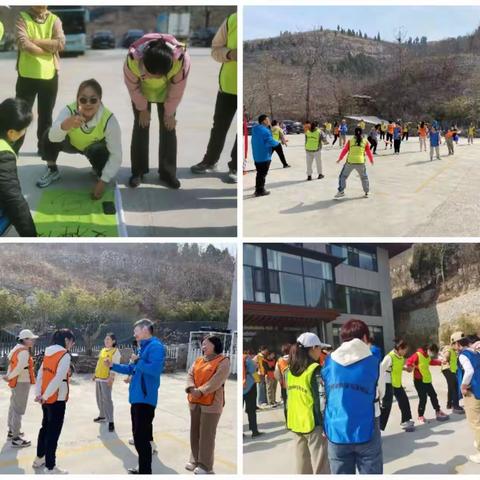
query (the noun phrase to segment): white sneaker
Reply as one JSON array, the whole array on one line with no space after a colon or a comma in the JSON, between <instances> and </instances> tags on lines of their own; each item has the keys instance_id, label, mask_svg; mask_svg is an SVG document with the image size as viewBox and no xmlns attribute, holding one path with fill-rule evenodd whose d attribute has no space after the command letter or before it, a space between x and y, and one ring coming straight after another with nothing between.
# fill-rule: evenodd
<instances>
[{"instance_id":1,"label":"white sneaker","mask_svg":"<svg viewBox=\"0 0 480 480\"><path fill-rule=\"evenodd\" d=\"M191 462L187 462L189 463L186 463L185 468L187 471L194 471L196 467L196 464Z\"/></svg>"},{"instance_id":2,"label":"white sneaker","mask_svg":"<svg viewBox=\"0 0 480 480\"><path fill-rule=\"evenodd\" d=\"M45 457L39 457L37 456L33 462L32 467L35 468L39 468L45 465Z\"/></svg>"},{"instance_id":3,"label":"white sneaker","mask_svg":"<svg viewBox=\"0 0 480 480\"><path fill-rule=\"evenodd\" d=\"M202 468L197 466L193 471L194 474L199 474L203 475L210 474L214 474L213 469L212 471L208 471Z\"/></svg>"},{"instance_id":4,"label":"white sneaker","mask_svg":"<svg viewBox=\"0 0 480 480\"><path fill-rule=\"evenodd\" d=\"M60 174L58 170L54 171L53 171L47 167L47 171L36 183L37 187L42 188L48 187L50 184L60 179Z\"/></svg>"},{"instance_id":5,"label":"white sneaker","mask_svg":"<svg viewBox=\"0 0 480 480\"><path fill-rule=\"evenodd\" d=\"M237 173L232 170L230 170L228 174L228 179L229 183L234 183L236 184L238 182L237 177Z\"/></svg>"},{"instance_id":6,"label":"white sneaker","mask_svg":"<svg viewBox=\"0 0 480 480\"><path fill-rule=\"evenodd\" d=\"M158 448L155 442L153 441L151 441L152 454L157 454L158 452ZM129 439L128 441L129 445L134 445L134 441L133 439Z\"/></svg>"},{"instance_id":7,"label":"white sneaker","mask_svg":"<svg viewBox=\"0 0 480 480\"><path fill-rule=\"evenodd\" d=\"M480 464L480 453L478 453L474 455L471 455L468 457L470 461L474 462L475 463Z\"/></svg>"},{"instance_id":8,"label":"white sneaker","mask_svg":"<svg viewBox=\"0 0 480 480\"><path fill-rule=\"evenodd\" d=\"M335 198L341 198L345 196L345 195L344 191L338 191L334 197Z\"/></svg>"},{"instance_id":9,"label":"white sneaker","mask_svg":"<svg viewBox=\"0 0 480 480\"><path fill-rule=\"evenodd\" d=\"M68 474L68 471L61 469L57 466L54 467L54 468L50 470L46 468L44 468L44 473L46 474L57 475L64 475Z\"/></svg>"},{"instance_id":10,"label":"white sneaker","mask_svg":"<svg viewBox=\"0 0 480 480\"><path fill-rule=\"evenodd\" d=\"M408 428L414 426L414 422L411 420L407 420L409 421L403 422L399 425L403 428Z\"/></svg>"}]
</instances>

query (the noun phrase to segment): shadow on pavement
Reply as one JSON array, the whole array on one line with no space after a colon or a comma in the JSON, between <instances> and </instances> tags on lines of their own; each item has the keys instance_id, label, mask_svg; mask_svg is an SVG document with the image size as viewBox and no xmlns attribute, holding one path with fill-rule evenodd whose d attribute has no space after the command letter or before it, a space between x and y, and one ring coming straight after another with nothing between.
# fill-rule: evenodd
<instances>
[{"instance_id":1,"label":"shadow on pavement","mask_svg":"<svg viewBox=\"0 0 480 480\"><path fill-rule=\"evenodd\" d=\"M24 474L26 473L24 469L20 468L17 456L20 449L12 448L10 442L5 442L0 451L0 456L2 457L5 455L7 458L6 462L1 462L4 463L8 462L8 466L1 468L1 472L5 474Z\"/></svg>"},{"instance_id":2,"label":"shadow on pavement","mask_svg":"<svg viewBox=\"0 0 480 480\"><path fill-rule=\"evenodd\" d=\"M134 467L138 464L138 457L131 450L118 436L116 432L108 432L108 424L100 424L100 433L98 438L101 440L105 448L114 456L121 460L126 473L127 469Z\"/></svg>"},{"instance_id":3,"label":"shadow on pavement","mask_svg":"<svg viewBox=\"0 0 480 480\"><path fill-rule=\"evenodd\" d=\"M392 473L397 474L411 475L414 474L453 474L458 473L455 468L464 464L468 461L466 457L462 455L458 455L447 461L449 462L435 464L433 463L428 463L416 465L399 470Z\"/></svg>"},{"instance_id":4,"label":"shadow on pavement","mask_svg":"<svg viewBox=\"0 0 480 480\"><path fill-rule=\"evenodd\" d=\"M266 450L274 448L283 443L290 442L292 439L283 439L277 440L273 443L264 441L258 442L251 442L243 445L243 451L244 455L249 453Z\"/></svg>"}]
</instances>

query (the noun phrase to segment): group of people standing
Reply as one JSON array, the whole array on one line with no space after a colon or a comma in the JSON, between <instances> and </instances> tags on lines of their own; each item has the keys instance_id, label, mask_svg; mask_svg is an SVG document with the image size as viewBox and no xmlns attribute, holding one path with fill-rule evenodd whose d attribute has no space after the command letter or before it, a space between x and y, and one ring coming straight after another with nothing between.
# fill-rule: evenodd
<instances>
[{"instance_id":1,"label":"group of people standing","mask_svg":"<svg viewBox=\"0 0 480 480\"><path fill-rule=\"evenodd\" d=\"M9 365L4 378L11 390L11 397L8 415L8 440L13 448L31 447L31 443L21 430L22 418L26 412L31 385L35 390L35 401L41 405L43 414L42 424L37 437L36 457L33 462L33 468L37 470L43 468L46 474L65 474L69 472L57 466L56 453L65 418L66 409L70 393L71 363L71 350L75 343L74 333L68 329L57 330L54 334L50 345L45 350L42 362L36 376L32 354L33 345L39 337L26 328L19 333L16 345L8 355ZM161 341L153 335L154 325L149 319L141 319L134 324L134 335L138 348L131 356L128 363L122 363L115 334L107 333L104 340L104 348L100 351L94 375L98 413L93 422L107 424L109 433L115 430L112 394L116 373L126 375L126 381L129 385L129 399L133 438L128 442L136 448L139 466L128 469L129 474L152 474L152 455L157 449L153 433L153 422L158 401L158 392L165 361L165 348ZM184 468L196 474L208 474L213 472L216 429L225 403L224 385L230 373L230 359L223 354L223 346L219 337L210 334L201 342L202 354L190 367L185 388L191 419L190 437L191 455Z\"/></svg>"},{"instance_id":2,"label":"group of people standing","mask_svg":"<svg viewBox=\"0 0 480 480\"><path fill-rule=\"evenodd\" d=\"M62 109L54 122L52 118L59 87L60 53L66 48L61 19L44 6L33 6L20 12L16 25L18 53L16 95L3 101L0 106L0 207L21 236L36 236L36 231L27 202L23 197L17 171L17 156L23 144L26 130L33 120L32 108L36 99L38 106L37 139L37 153L47 164L46 172L36 181L39 188L45 188L61 178L57 162L60 152L84 155L90 163L96 180L92 193L93 199L101 199L108 184L114 180L122 164L122 130L115 115L102 101L102 86L95 78L80 82L75 98ZM130 151L131 165L130 188L138 187L149 170L149 134L152 106L156 104L159 122L159 137L158 170L160 181L170 188L177 189L181 186L177 176L177 154L176 113L184 95L191 64L190 55L185 45L169 34L151 33L145 35L130 46L123 67L124 81L131 100L134 120ZM206 154L201 162L191 167L193 174L205 174L215 169L225 144L227 134L236 112L237 100L237 17L235 12L223 22L212 42L212 57L222 64L219 76L219 86L212 128ZM229 165L229 182L236 182L237 162L236 140Z\"/></svg>"},{"instance_id":3,"label":"group of people standing","mask_svg":"<svg viewBox=\"0 0 480 480\"><path fill-rule=\"evenodd\" d=\"M476 335L466 336L461 332L453 332L449 343L440 352L436 345L423 345L407 358L409 346L403 339L396 340L393 349L383 357L381 350L372 343L368 327L363 321L351 319L342 326L340 333L341 345L334 351L313 333L306 332L299 336L293 345L287 344L282 347L282 354L274 368L282 388L287 429L291 431L295 442L296 473L371 474L383 474L383 460L381 432L385 430L391 411L394 396L401 412L400 426L406 432L414 431L415 426L409 399L402 383L403 372L410 372L413 376L414 387L418 395L417 424L428 423L425 416L426 402L430 399L437 421L446 421L450 417L441 409L429 367L437 365L441 367L448 386L447 408L455 414L465 415L474 435L475 453L469 456L470 461L480 464L480 342ZM248 396L253 397L252 390L262 392L262 372L269 357L267 348L263 348L256 356L244 354L244 397L252 438L259 434L253 409L249 409ZM247 384L252 384L251 390L246 390ZM464 407L459 403L463 396Z\"/></svg>"}]
</instances>

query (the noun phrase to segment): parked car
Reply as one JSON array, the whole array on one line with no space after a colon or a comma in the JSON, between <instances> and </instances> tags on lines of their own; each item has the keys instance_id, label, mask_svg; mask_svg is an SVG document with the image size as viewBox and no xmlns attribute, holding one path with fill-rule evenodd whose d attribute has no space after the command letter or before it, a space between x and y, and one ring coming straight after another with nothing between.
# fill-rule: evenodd
<instances>
[{"instance_id":1,"label":"parked car","mask_svg":"<svg viewBox=\"0 0 480 480\"><path fill-rule=\"evenodd\" d=\"M286 129L287 134L299 134L304 133L303 124L300 122L296 122L292 120L284 120L283 123Z\"/></svg>"},{"instance_id":2,"label":"parked car","mask_svg":"<svg viewBox=\"0 0 480 480\"><path fill-rule=\"evenodd\" d=\"M250 135L252 134L252 128L256 125L258 125L258 122L256 121L251 121L247 123L247 134Z\"/></svg>"},{"instance_id":3,"label":"parked car","mask_svg":"<svg viewBox=\"0 0 480 480\"><path fill-rule=\"evenodd\" d=\"M92 38L91 47L93 49L113 49L116 45L115 38L114 34L110 31L98 31L93 34Z\"/></svg>"},{"instance_id":4,"label":"parked car","mask_svg":"<svg viewBox=\"0 0 480 480\"><path fill-rule=\"evenodd\" d=\"M190 37L190 46L206 47L210 47L217 30L216 28L209 27L205 27L197 30L192 33Z\"/></svg>"},{"instance_id":5,"label":"parked car","mask_svg":"<svg viewBox=\"0 0 480 480\"><path fill-rule=\"evenodd\" d=\"M124 35L122 39L122 47L125 48L129 48L133 43L145 35L144 31L139 29L129 29Z\"/></svg>"},{"instance_id":6,"label":"parked car","mask_svg":"<svg viewBox=\"0 0 480 480\"><path fill-rule=\"evenodd\" d=\"M0 41L0 51L10 51L15 49L15 41L14 36L8 33L6 33Z\"/></svg>"}]
</instances>

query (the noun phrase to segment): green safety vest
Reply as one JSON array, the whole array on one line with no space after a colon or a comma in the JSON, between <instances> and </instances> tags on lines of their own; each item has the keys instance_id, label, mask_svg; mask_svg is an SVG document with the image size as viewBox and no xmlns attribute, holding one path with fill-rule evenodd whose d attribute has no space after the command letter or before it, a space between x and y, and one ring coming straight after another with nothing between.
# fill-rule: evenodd
<instances>
[{"instance_id":1,"label":"green safety vest","mask_svg":"<svg viewBox=\"0 0 480 480\"><path fill-rule=\"evenodd\" d=\"M394 388L398 388L402 387L402 377L403 369L405 362L405 358L397 355L393 349L388 355L390 356L392 360L391 379L391 383Z\"/></svg>"},{"instance_id":2,"label":"green safety vest","mask_svg":"<svg viewBox=\"0 0 480 480\"><path fill-rule=\"evenodd\" d=\"M305 147L306 151L310 151L311 152L316 151L319 149L320 145L320 131L321 130L317 129L314 131L306 131L305 134L306 139L305 143Z\"/></svg>"},{"instance_id":3,"label":"green safety vest","mask_svg":"<svg viewBox=\"0 0 480 480\"><path fill-rule=\"evenodd\" d=\"M2 139L0 139L0 152L4 152L7 151L13 153L15 156L16 158L16 154L12 147L6 140Z\"/></svg>"},{"instance_id":4,"label":"green safety vest","mask_svg":"<svg viewBox=\"0 0 480 480\"><path fill-rule=\"evenodd\" d=\"M67 133L70 143L81 152L85 151L91 144L101 141L105 138L105 131L109 120L113 114L108 109L104 107L102 117L95 127L90 131L84 131L81 127L72 129ZM73 102L67 106L70 112L74 115L77 109L77 103Z\"/></svg>"},{"instance_id":5,"label":"green safety vest","mask_svg":"<svg viewBox=\"0 0 480 480\"><path fill-rule=\"evenodd\" d=\"M149 102L158 103L164 103L167 96L168 87L172 78L180 72L183 66L183 59L179 60L174 60L171 70L164 76L144 78L144 73L140 67L139 60L127 56L127 65L131 72L140 79L141 85L141 91L144 96Z\"/></svg>"},{"instance_id":6,"label":"green safety vest","mask_svg":"<svg viewBox=\"0 0 480 480\"><path fill-rule=\"evenodd\" d=\"M281 133L281 128L277 126L272 128L272 133L273 139L277 141L278 142L280 141Z\"/></svg>"},{"instance_id":7,"label":"green safety vest","mask_svg":"<svg viewBox=\"0 0 480 480\"><path fill-rule=\"evenodd\" d=\"M0 20L0 41L2 40L4 33L4 27L2 22Z\"/></svg>"},{"instance_id":8,"label":"green safety vest","mask_svg":"<svg viewBox=\"0 0 480 480\"><path fill-rule=\"evenodd\" d=\"M219 76L219 83L221 91L228 94L237 95L237 61L229 61L222 64ZM235 13L228 17L227 22L227 49L231 50L237 48L237 14Z\"/></svg>"},{"instance_id":9,"label":"green safety vest","mask_svg":"<svg viewBox=\"0 0 480 480\"><path fill-rule=\"evenodd\" d=\"M349 139L349 152L347 162L351 164L365 164L365 151L367 144L367 140L363 138L359 147L356 142L356 138Z\"/></svg>"},{"instance_id":10,"label":"green safety vest","mask_svg":"<svg viewBox=\"0 0 480 480\"><path fill-rule=\"evenodd\" d=\"M50 53L46 53L41 55L33 55L24 51L20 51L18 58L18 72L21 77L34 79L49 80L54 78L56 72L54 60L54 54ZM46 21L42 24L35 22L31 16L26 12L22 11L20 15L24 21L29 38L38 39L51 39L53 34L53 27L58 17L50 12L48 15Z\"/></svg>"},{"instance_id":11,"label":"green safety vest","mask_svg":"<svg viewBox=\"0 0 480 480\"><path fill-rule=\"evenodd\" d=\"M458 353L452 348L449 349L450 357L450 370L452 373L456 373L458 369Z\"/></svg>"},{"instance_id":12,"label":"green safety vest","mask_svg":"<svg viewBox=\"0 0 480 480\"><path fill-rule=\"evenodd\" d=\"M287 402L288 406L287 411L287 428L296 433L310 433L315 429L314 406L314 396L311 387L311 380L315 370L320 367L318 363L313 363L299 376L294 376L288 369L287 374Z\"/></svg>"},{"instance_id":13,"label":"green safety vest","mask_svg":"<svg viewBox=\"0 0 480 480\"><path fill-rule=\"evenodd\" d=\"M418 368L422 376L422 381L427 384L432 383L432 376L429 368L430 364L430 358L429 356L425 356L420 352L418 350L417 354L418 362Z\"/></svg>"}]
</instances>

